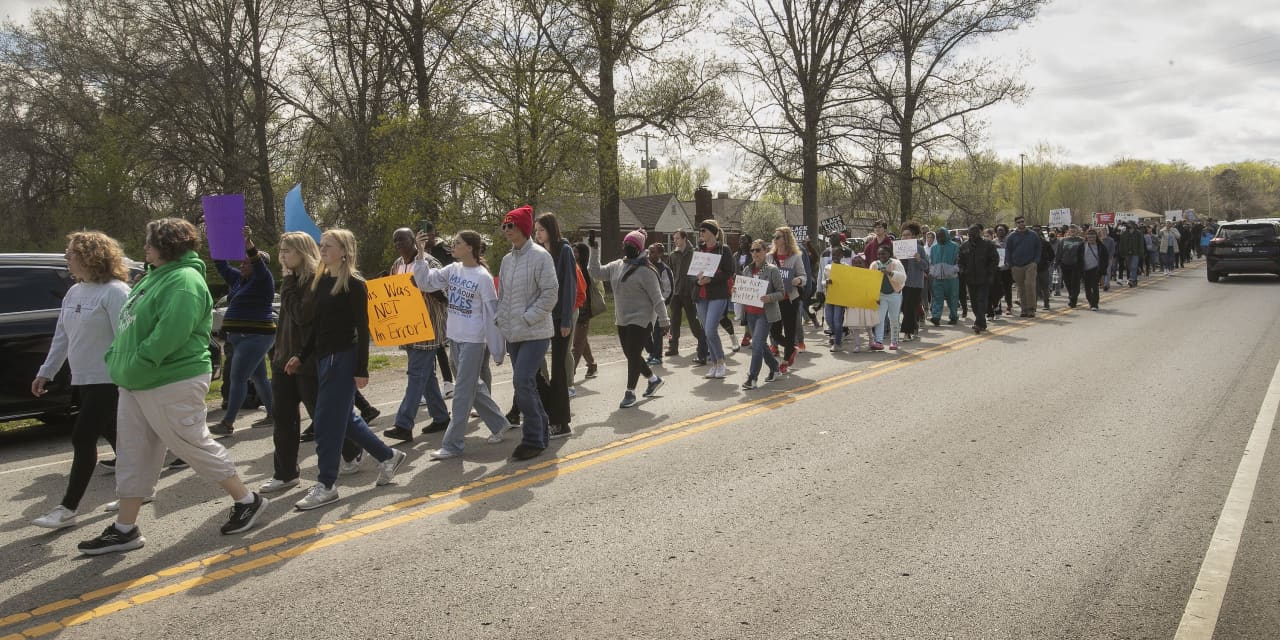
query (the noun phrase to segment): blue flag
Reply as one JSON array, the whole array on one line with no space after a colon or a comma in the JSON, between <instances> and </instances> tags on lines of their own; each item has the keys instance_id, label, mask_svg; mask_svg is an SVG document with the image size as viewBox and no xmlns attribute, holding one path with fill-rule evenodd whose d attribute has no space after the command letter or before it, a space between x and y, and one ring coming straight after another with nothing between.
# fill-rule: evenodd
<instances>
[{"instance_id":1,"label":"blue flag","mask_svg":"<svg viewBox=\"0 0 1280 640\"><path fill-rule=\"evenodd\" d=\"M299 231L309 234L319 243L321 239L321 230L307 213L303 204L300 183L289 191L285 198L285 231Z\"/></svg>"}]
</instances>

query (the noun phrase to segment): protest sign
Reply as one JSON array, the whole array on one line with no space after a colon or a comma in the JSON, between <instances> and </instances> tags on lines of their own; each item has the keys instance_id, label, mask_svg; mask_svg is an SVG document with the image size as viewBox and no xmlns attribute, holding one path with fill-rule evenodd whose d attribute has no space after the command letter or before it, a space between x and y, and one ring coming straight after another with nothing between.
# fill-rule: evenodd
<instances>
[{"instance_id":1,"label":"protest sign","mask_svg":"<svg viewBox=\"0 0 1280 640\"><path fill-rule=\"evenodd\" d=\"M1178 222L1183 220L1183 210L1166 210L1164 214L1166 221Z\"/></svg>"},{"instance_id":2,"label":"protest sign","mask_svg":"<svg viewBox=\"0 0 1280 640\"><path fill-rule=\"evenodd\" d=\"M311 235L318 244L321 240L321 230L307 213L303 204L300 184L293 187L287 194L285 198L285 232L299 231Z\"/></svg>"},{"instance_id":3,"label":"protest sign","mask_svg":"<svg viewBox=\"0 0 1280 640\"><path fill-rule=\"evenodd\" d=\"M366 283L368 291L368 318L370 333L375 344L379 346L398 346L435 339L435 335L423 294L413 282L411 274L402 274L370 280Z\"/></svg>"},{"instance_id":4,"label":"protest sign","mask_svg":"<svg viewBox=\"0 0 1280 640\"><path fill-rule=\"evenodd\" d=\"M764 279L739 275L735 277L731 302L735 304L741 304L758 308L763 308L761 298L767 293L768 281Z\"/></svg>"},{"instance_id":5,"label":"protest sign","mask_svg":"<svg viewBox=\"0 0 1280 640\"><path fill-rule=\"evenodd\" d=\"M997 247L997 251L999 263L999 266L1002 268L1006 266L1006 248L1002 247Z\"/></svg>"},{"instance_id":6,"label":"protest sign","mask_svg":"<svg viewBox=\"0 0 1280 640\"><path fill-rule=\"evenodd\" d=\"M207 239L211 257L215 260L225 260L232 261L241 260L246 257L244 236L245 218L245 204L243 194L203 196L202 205Z\"/></svg>"},{"instance_id":7,"label":"protest sign","mask_svg":"<svg viewBox=\"0 0 1280 640\"><path fill-rule=\"evenodd\" d=\"M1068 209L1052 209L1049 213L1049 224L1054 227L1067 226L1071 224L1071 209L1067 208Z\"/></svg>"},{"instance_id":8,"label":"protest sign","mask_svg":"<svg viewBox=\"0 0 1280 640\"><path fill-rule=\"evenodd\" d=\"M808 239L808 227L805 225L792 225L791 228L793 232L793 235L798 243L805 243Z\"/></svg>"},{"instance_id":9,"label":"protest sign","mask_svg":"<svg viewBox=\"0 0 1280 640\"><path fill-rule=\"evenodd\" d=\"M893 241L893 256L899 260L912 259L917 257L919 245L917 239L907 239L905 240L897 240Z\"/></svg>"},{"instance_id":10,"label":"protest sign","mask_svg":"<svg viewBox=\"0 0 1280 640\"><path fill-rule=\"evenodd\" d=\"M1140 221L1137 213L1127 212L1116 213L1116 223L1125 223L1136 224Z\"/></svg>"},{"instance_id":11,"label":"protest sign","mask_svg":"<svg viewBox=\"0 0 1280 640\"><path fill-rule=\"evenodd\" d=\"M1185 220L1190 221L1197 221L1198 218L1194 210L1183 210L1183 215Z\"/></svg>"},{"instance_id":12,"label":"protest sign","mask_svg":"<svg viewBox=\"0 0 1280 640\"><path fill-rule=\"evenodd\" d=\"M690 266L686 275L697 277L700 276L713 277L720 266L721 254L702 251L695 251L692 255Z\"/></svg>"},{"instance_id":13,"label":"protest sign","mask_svg":"<svg viewBox=\"0 0 1280 640\"><path fill-rule=\"evenodd\" d=\"M824 236L829 236L833 234L847 231L847 226L840 215L820 221L819 226Z\"/></svg>"},{"instance_id":14,"label":"protest sign","mask_svg":"<svg viewBox=\"0 0 1280 640\"><path fill-rule=\"evenodd\" d=\"M1115 212L1096 212L1094 215L1095 223L1099 225L1110 225L1115 223Z\"/></svg>"},{"instance_id":15,"label":"protest sign","mask_svg":"<svg viewBox=\"0 0 1280 640\"><path fill-rule=\"evenodd\" d=\"M883 280L883 275L880 271L840 264L832 264L830 274L831 284L827 286L826 303L849 308L878 309L880 290Z\"/></svg>"}]
</instances>

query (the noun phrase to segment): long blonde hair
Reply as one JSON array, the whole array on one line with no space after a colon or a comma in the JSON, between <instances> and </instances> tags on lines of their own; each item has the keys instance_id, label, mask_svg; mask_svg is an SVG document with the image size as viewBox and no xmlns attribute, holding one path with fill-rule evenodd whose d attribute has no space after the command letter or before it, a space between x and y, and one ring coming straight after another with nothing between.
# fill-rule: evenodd
<instances>
[{"instance_id":1,"label":"long blonde hair","mask_svg":"<svg viewBox=\"0 0 1280 640\"><path fill-rule=\"evenodd\" d=\"M359 274L357 266L357 244L354 234L348 230L342 229L331 229L323 233L322 240L326 237L332 238L345 252L344 260L338 266L336 272L331 272L328 266L321 262L318 266L316 276L312 282L312 290L317 289L320 279L326 275L334 275L336 281L331 291L331 295L348 292L350 279L354 278L363 281L363 277Z\"/></svg>"},{"instance_id":2,"label":"long blonde hair","mask_svg":"<svg viewBox=\"0 0 1280 640\"><path fill-rule=\"evenodd\" d=\"M775 229L775 234L782 233L786 247L787 255L791 256L800 255L800 250L795 238L792 229L788 226L780 226ZM776 255L776 243L770 242L769 255Z\"/></svg>"},{"instance_id":3,"label":"long blonde hair","mask_svg":"<svg viewBox=\"0 0 1280 640\"><path fill-rule=\"evenodd\" d=\"M303 232L294 231L282 234L280 241L280 247L300 256L302 265L294 272L300 282L305 282L317 272L319 261L318 247L312 236Z\"/></svg>"}]
</instances>

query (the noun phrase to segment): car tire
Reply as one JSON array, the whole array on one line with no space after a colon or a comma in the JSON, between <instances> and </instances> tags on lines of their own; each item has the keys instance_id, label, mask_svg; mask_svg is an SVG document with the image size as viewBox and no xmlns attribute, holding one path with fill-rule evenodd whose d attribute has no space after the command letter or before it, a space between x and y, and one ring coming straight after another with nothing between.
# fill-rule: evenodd
<instances>
[{"instance_id":1,"label":"car tire","mask_svg":"<svg viewBox=\"0 0 1280 640\"><path fill-rule=\"evenodd\" d=\"M1208 282L1218 282L1220 277L1218 273L1211 270L1206 271Z\"/></svg>"}]
</instances>

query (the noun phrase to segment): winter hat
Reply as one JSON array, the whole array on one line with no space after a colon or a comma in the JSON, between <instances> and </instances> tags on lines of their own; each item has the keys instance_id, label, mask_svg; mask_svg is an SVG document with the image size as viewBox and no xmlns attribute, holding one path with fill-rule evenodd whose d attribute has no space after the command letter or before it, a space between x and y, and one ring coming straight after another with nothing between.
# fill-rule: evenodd
<instances>
[{"instance_id":1,"label":"winter hat","mask_svg":"<svg viewBox=\"0 0 1280 640\"><path fill-rule=\"evenodd\" d=\"M532 207L528 205L524 205L507 213L503 220L503 224L512 223L520 230L525 237L531 237L533 228L533 212Z\"/></svg>"},{"instance_id":2,"label":"winter hat","mask_svg":"<svg viewBox=\"0 0 1280 640\"><path fill-rule=\"evenodd\" d=\"M632 245L640 251L644 253L647 236L643 229L637 229L627 234L623 241L624 246L627 245Z\"/></svg>"}]
</instances>

